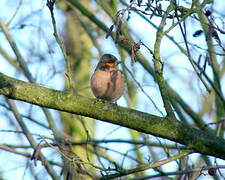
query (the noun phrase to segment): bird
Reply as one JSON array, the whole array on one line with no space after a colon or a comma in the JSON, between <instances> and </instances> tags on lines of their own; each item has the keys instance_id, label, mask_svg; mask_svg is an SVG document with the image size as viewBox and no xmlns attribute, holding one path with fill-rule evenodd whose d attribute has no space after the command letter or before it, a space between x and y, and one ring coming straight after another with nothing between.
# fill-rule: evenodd
<instances>
[{"instance_id":1,"label":"bird","mask_svg":"<svg viewBox=\"0 0 225 180\"><path fill-rule=\"evenodd\" d=\"M124 77L121 71L119 70L118 65L121 63L114 55L110 54L106 54L102 55L99 61L91 78L91 89L95 97L99 100L107 101L111 102L115 102L123 95L125 87L125 84Z\"/></svg>"}]
</instances>

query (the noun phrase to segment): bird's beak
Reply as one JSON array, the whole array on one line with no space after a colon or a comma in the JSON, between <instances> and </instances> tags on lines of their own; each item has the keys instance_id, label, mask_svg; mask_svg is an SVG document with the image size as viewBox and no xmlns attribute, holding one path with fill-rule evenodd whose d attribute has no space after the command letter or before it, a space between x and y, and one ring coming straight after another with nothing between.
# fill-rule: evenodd
<instances>
[{"instance_id":1,"label":"bird's beak","mask_svg":"<svg viewBox=\"0 0 225 180\"><path fill-rule=\"evenodd\" d=\"M121 64L123 62L121 61L116 61L116 65Z\"/></svg>"}]
</instances>

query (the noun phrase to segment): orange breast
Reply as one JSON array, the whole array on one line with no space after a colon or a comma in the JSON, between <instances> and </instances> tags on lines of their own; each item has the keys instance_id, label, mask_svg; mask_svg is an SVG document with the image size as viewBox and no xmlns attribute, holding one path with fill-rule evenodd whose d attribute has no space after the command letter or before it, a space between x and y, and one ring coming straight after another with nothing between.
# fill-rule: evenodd
<instances>
[{"instance_id":1,"label":"orange breast","mask_svg":"<svg viewBox=\"0 0 225 180\"><path fill-rule=\"evenodd\" d=\"M91 79L91 87L92 91L95 96L95 97L106 100L115 101L119 99L122 95L124 91L125 84L124 82L124 78L122 74L119 70L110 70L108 71L96 70L93 75Z\"/></svg>"}]
</instances>

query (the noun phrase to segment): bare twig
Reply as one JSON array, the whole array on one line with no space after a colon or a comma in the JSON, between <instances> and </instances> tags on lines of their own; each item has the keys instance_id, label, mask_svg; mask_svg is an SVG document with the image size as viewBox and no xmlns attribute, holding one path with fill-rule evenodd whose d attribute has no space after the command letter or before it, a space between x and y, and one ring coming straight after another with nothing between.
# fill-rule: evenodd
<instances>
[{"instance_id":1,"label":"bare twig","mask_svg":"<svg viewBox=\"0 0 225 180\"><path fill-rule=\"evenodd\" d=\"M54 32L53 34L57 43L58 44L63 55L64 59L66 63L67 71L67 73L65 74L68 80L69 88L72 88L73 87L71 77L71 73L69 61L68 56L66 53L65 47L63 42L60 38L57 32L56 23L54 15L54 10L53 12L54 8L55 0L47 0L47 3L46 4L50 11L52 22Z\"/></svg>"}]
</instances>

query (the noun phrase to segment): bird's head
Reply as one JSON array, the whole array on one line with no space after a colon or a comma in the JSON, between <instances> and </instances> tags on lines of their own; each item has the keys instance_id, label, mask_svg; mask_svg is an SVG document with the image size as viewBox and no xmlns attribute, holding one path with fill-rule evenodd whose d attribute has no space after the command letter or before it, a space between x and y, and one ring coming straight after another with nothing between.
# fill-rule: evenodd
<instances>
[{"instance_id":1,"label":"bird's head","mask_svg":"<svg viewBox=\"0 0 225 180\"><path fill-rule=\"evenodd\" d=\"M98 69L102 69L102 70L106 69L117 68L118 64L122 63L120 62L122 61L118 61L118 60L114 55L108 54L104 54L100 59L100 60L97 67Z\"/></svg>"}]
</instances>

